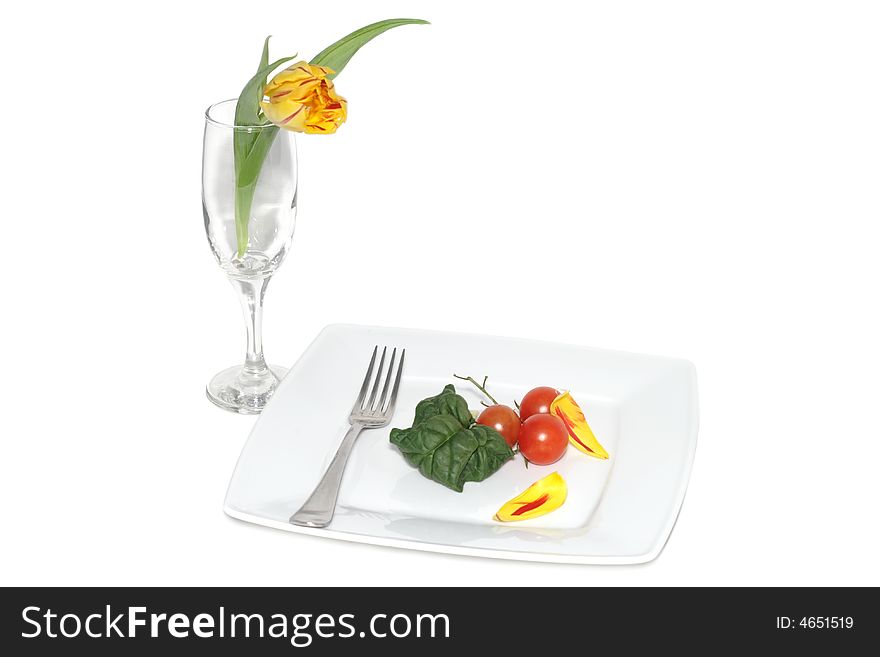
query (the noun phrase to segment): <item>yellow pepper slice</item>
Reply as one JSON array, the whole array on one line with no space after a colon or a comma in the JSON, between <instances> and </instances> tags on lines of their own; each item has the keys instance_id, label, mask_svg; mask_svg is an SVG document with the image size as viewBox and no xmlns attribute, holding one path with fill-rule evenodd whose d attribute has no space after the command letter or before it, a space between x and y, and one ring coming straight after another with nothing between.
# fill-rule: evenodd
<instances>
[{"instance_id":1,"label":"yellow pepper slice","mask_svg":"<svg viewBox=\"0 0 880 657\"><path fill-rule=\"evenodd\" d=\"M579 406L568 392L564 392L555 398L550 407L550 413L560 418L565 424L569 434L570 442L581 451L589 455L602 459L608 459L609 455L596 438Z\"/></svg>"},{"instance_id":2,"label":"yellow pepper slice","mask_svg":"<svg viewBox=\"0 0 880 657\"><path fill-rule=\"evenodd\" d=\"M498 511L494 517L496 521L507 522L526 520L544 515L560 507L565 501L567 494L567 485L559 473L555 472L535 482L519 495L505 503Z\"/></svg>"}]
</instances>

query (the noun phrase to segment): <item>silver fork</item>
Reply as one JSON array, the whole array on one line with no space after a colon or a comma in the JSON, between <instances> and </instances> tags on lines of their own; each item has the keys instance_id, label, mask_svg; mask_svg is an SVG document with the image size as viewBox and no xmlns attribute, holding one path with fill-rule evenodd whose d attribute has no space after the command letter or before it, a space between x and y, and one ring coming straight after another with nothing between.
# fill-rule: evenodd
<instances>
[{"instance_id":1,"label":"silver fork","mask_svg":"<svg viewBox=\"0 0 880 657\"><path fill-rule=\"evenodd\" d=\"M360 391L349 416L350 427L323 477L310 496L299 510L290 517L289 522L298 525L312 527L326 527L332 520L345 466L352 450L356 439L362 430L380 428L389 423L394 411L404 363L405 349L401 353L395 377L394 370L397 348L393 349L381 393L381 397L377 398L388 347L384 347L375 378L372 376L378 350L377 345L373 351L369 366ZM394 383L389 395L389 388L394 375ZM367 399L367 393L372 380L372 386Z\"/></svg>"}]
</instances>

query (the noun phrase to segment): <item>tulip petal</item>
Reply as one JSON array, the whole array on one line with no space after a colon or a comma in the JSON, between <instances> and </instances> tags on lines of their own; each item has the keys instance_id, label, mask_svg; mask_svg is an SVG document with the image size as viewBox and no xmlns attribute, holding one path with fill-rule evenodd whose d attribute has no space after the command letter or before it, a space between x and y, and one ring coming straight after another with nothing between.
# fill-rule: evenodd
<instances>
[{"instance_id":1,"label":"tulip petal","mask_svg":"<svg viewBox=\"0 0 880 657\"><path fill-rule=\"evenodd\" d=\"M566 426L569 433L570 442L581 451L589 455L602 459L609 459L609 454L598 441L592 431L581 409L569 392L564 392L555 398L550 407L550 413L560 418Z\"/></svg>"},{"instance_id":2,"label":"tulip petal","mask_svg":"<svg viewBox=\"0 0 880 657\"><path fill-rule=\"evenodd\" d=\"M567 485L559 473L555 472L535 482L519 495L505 503L498 511L494 517L496 521L507 522L525 520L544 515L560 507L565 501L567 494Z\"/></svg>"}]
</instances>

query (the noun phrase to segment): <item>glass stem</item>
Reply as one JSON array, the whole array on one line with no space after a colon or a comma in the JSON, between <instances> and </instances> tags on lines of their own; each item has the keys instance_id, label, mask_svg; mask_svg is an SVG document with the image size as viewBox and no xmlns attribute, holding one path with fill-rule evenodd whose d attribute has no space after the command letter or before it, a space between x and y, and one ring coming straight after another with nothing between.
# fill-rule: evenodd
<instances>
[{"instance_id":1,"label":"glass stem","mask_svg":"<svg viewBox=\"0 0 880 657\"><path fill-rule=\"evenodd\" d=\"M264 294L269 281L269 277L255 279L231 279L232 285L238 292L245 320L247 336L247 350L245 362L243 369L245 375L258 377L266 375L268 369L263 355L262 338L262 315Z\"/></svg>"}]
</instances>

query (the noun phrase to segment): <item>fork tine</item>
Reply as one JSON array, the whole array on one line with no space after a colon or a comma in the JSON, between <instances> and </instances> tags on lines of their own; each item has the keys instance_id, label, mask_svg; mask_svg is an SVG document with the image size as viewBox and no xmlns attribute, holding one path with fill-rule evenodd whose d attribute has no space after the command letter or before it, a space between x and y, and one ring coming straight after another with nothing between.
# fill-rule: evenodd
<instances>
[{"instance_id":1,"label":"fork tine","mask_svg":"<svg viewBox=\"0 0 880 657\"><path fill-rule=\"evenodd\" d=\"M383 347L383 351L377 371L373 386L372 387L368 403L364 406L363 410L369 410L373 407L378 391L379 386L382 376L387 349L387 347Z\"/></svg>"},{"instance_id":2,"label":"fork tine","mask_svg":"<svg viewBox=\"0 0 880 657\"><path fill-rule=\"evenodd\" d=\"M397 374L388 404L388 408L383 413L389 416L393 413L397 398L403 369L406 350L404 348L401 353L401 357L399 362Z\"/></svg>"},{"instance_id":3,"label":"fork tine","mask_svg":"<svg viewBox=\"0 0 880 657\"><path fill-rule=\"evenodd\" d=\"M370 382L373 369L377 353L378 347L375 345L371 360L358 397L354 405L354 410L358 410L361 406L366 394L367 389Z\"/></svg>"},{"instance_id":4,"label":"fork tine","mask_svg":"<svg viewBox=\"0 0 880 657\"><path fill-rule=\"evenodd\" d=\"M381 397L375 409L377 412L381 413L386 400L393 374L397 348L393 348L392 354L384 384Z\"/></svg>"}]
</instances>

